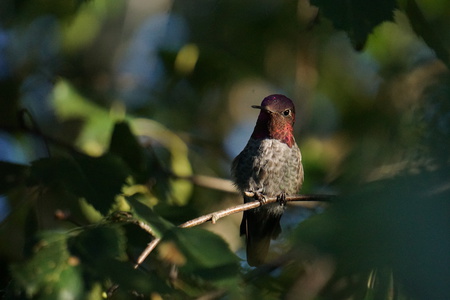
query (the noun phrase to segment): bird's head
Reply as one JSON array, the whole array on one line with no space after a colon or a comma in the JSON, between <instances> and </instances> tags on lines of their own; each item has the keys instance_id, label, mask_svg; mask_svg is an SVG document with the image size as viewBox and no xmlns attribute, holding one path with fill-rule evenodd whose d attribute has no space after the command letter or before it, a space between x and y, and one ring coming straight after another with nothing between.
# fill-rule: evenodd
<instances>
[{"instance_id":1,"label":"bird's head","mask_svg":"<svg viewBox=\"0 0 450 300\"><path fill-rule=\"evenodd\" d=\"M293 126L295 122L295 107L292 101L284 95L275 94L265 97L260 106L254 105L252 107L261 110L254 130L251 138L257 139L270 138L277 139L285 143L290 147L294 144L293 130Z\"/></svg>"}]
</instances>

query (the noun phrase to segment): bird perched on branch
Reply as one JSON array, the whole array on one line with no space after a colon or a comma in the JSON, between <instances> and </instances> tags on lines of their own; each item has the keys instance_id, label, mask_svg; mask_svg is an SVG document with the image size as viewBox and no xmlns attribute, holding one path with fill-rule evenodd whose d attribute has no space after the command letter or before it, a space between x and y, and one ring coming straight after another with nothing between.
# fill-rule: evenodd
<instances>
[{"instance_id":1,"label":"bird perched on branch","mask_svg":"<svg viewBox=\"0 0 450 300\"><path fill-rule=\"evenodd\" d=\"M235 184L244 197L244 202L254 201L255 198L264 203L265 197L277 197L279 202L261 206L244 212L240 230L241 235L245 234L247 246L247 260L250 266L256 266L265 262L271 239L277 238L281 231L280 222L285 206L284 196L297 193L303 182L304 176L301 153L295 141L293 134L293 126L295 122L295 108L293 102L285 96L276 94L265 97L260 106L252 106L260 111L254 130L245 148L234 160L232 164L232 174ZM253 193L256 197L251 198L245 194Z\"/></svg>"}]
</instances>

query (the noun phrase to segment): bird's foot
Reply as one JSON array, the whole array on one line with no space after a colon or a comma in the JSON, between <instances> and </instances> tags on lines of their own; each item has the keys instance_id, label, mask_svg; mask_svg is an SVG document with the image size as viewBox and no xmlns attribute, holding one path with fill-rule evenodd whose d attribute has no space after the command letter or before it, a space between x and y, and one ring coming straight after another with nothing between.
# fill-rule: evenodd
<instances>
[{"instance_id":1,"label":"bird's foot","mask_svg":"<svg viewBox=\"0 0 450 300\"><path fill-rule=\"evenodd\" d=\"M285 206L287 202L286 199L286 193L282 192L284 193L282 193L277 196L277 202L279 202L280 206Z\"/></svg>"},{"instance_id":2,"label":"bird's foot","mask_svg":"<svg viewBox=\"0 0 450 300\"><path fill-rule=\"evenodd\" d=\"M266 204L267 200L265 195L258 191L254 192L254 199L258 200L261 204L262 205Z\"/></svg>"}]
</instances>

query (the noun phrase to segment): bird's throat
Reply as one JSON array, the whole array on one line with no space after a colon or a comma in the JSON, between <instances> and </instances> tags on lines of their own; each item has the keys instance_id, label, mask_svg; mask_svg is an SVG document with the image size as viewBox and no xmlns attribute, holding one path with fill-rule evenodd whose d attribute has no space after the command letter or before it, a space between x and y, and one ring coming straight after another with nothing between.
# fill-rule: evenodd
<instances>
[{"instance_id":1,"label":"bird's throat","mask_svg":"<svg viewBox=\"0 0 450 300\"><path fill-rule=\"evenodd\" d=\"M293 134L293 128L292 124L286 122L278 121L272 118L267 118L264 116L260 116L257 122L251 137L254 139L263 139L267 138L276 139L286 144L291 148L295 142Z\"/></svg>"},{"instance_id":2,"label":"bird's throat","mask_svg":"<svg viewBox=\"0 0 450 300\"><path fill-rule=\"evenodd\" d=\"M271 131L271 135L270 138L276 139L286 144L291 148L295 142L295 138L294 140L292 125L291 127L288 123L285 128L275 128Z\"/></svg>"}]
</instances>

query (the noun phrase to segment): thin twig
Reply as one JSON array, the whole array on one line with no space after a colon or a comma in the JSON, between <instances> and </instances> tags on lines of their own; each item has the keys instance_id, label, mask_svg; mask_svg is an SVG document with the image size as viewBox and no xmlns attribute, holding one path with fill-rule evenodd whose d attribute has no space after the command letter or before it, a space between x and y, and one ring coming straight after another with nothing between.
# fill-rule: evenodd
<instances>
[{"instance_id":1,"label":"thin twig","mask_svg":"<svg viewBox=\"0 0 450 300\"><path fill-rule=\"evenodd\" d=\"M264 205L277 202L278 201L277 197L266 197L264 204L257 200L238 205L222 210L208 214L186 222L178 226L181 228L187 228L199 225L208 221L211 221L214 225L220 218L236 213L241 212L255 208ZM331 196L319 195L291 195L286 197L285 201L327 201ZM252 197L255 195L252 193L247 193L247 196Z\"/></svg>"},{"instance_id":2,"label":"thin twig","mask_svg":"<svg viewBox=\"0 0 450 300\"><path fill-rule=\"evenodd\" d=\"M156 238L150 242L141 254L137 260L137 262L134 267L136 269L137 269L153 250L159 243L161 239L162 238Z\"/></svg>"},{"instance_id":3,"label":"thin twig","mask_svg":"<svg viewBox=\"0 0 450 300\"><path fill-rule=\"evenodd\" d=\"M230 193L238 193L236 188L231 180L211 176L201 175L182 176L172 173L169 174L175 179L187 180L198 186Z\"/></svg>"},{"instance_id":4,"label":"thin twig","mask_svg":"<svg viewBox=\"0 0 450 300\"><path fill-rule=\"evenodd\" d=\"M197 226L210 220L214 225L219 219L229 215L248 210L264 205L277 202L277 197L270 197L265 199L264 203L258 200L246 203L208 214L186 222L177 227L186 228ZM166 174L176 179L188 180L196 185L227 192L236 192L231 181L213 177L197 175L187 176L179 176L170 171ZM35 128L29 128L25 127L19 128L9 128L1 127L0 129L10 132L22 131L29 134L39 137L45 140L47 147L49 142L76 154L84 154L73 146L60 140L54 138L43 133L39 130ZM285 202L295 201L302 202L321 202L328 201L333 196L327 195L291 195L286 197ZM141 253L134 268L138 268L159 243L161 239L155 237L147 246L145 250ZM138 222L139 226L153 236L156 236L152 229L142 222ZM253 193L247 193L247 197L254 197Z\"/></svg>"},{"instance_id":5,"label":"thin twig","mask_svg":"<svg viewBox=\"0 0 450 300\"><path fill-rule=\"evenodd\" d=\"M226 209L207 214L191 220L179 225L178 227L183 228L187 228L197 226L206 222L210 221L214 224L221 218L230 215L252 209L261 206L277 202L279 198L275 197L267 197L264 202L257 200L239 205L234 206ZM285 198L285 202L296 201L304 201L311 202L315 201L320 202L325 202L329 201L332 195L290 195ZM153 250L157 246L161 239L160 238L156 238L150 242L146 248L139 257L135 266L135 268L138 268L140 264L144 261ZM246 193L246 196L252 197L255 195L252 193Z\"/></svg>"}]
</instances>

